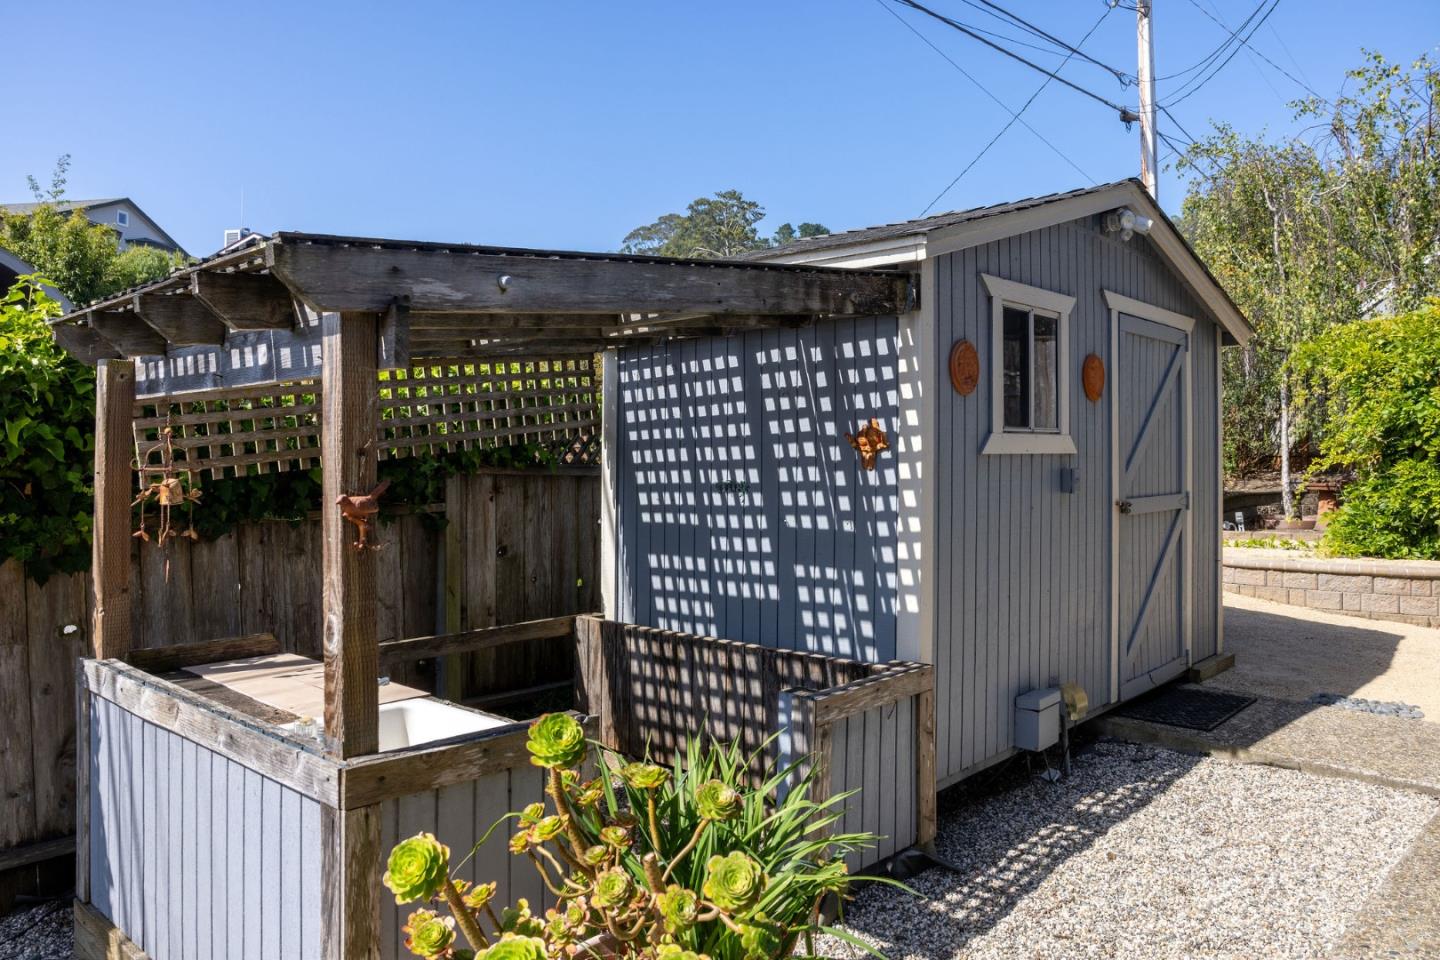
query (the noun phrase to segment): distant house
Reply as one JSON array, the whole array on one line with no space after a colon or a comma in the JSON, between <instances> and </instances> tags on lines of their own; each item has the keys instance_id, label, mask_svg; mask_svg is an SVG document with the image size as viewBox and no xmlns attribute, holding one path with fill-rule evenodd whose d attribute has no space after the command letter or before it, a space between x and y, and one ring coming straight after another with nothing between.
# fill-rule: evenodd
<instances>
[{"instance_id":1,"label":"distant house","mask_svg":"<svg viewBox=\"0 0 1440 960\"><path fill-rule=\"evenodd\" d=\"M114 198L55 202L54 207L63 212L81 211L90 221L114 229L122 250L132 246L150 246L172 253L186 254L178 243L130 198ZM29 214L43 204L31 202L0 204L0 213Z\"/></svg>"}]
</instances>

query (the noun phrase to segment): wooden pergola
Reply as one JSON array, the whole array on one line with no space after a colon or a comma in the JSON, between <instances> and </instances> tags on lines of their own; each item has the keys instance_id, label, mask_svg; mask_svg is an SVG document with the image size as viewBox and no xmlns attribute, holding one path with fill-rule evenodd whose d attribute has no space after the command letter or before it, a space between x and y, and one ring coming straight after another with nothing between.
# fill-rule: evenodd
<instances>
[{"instance_id":1,"label":"wooden pergola","mask_svg":"<svg viewBox=\"0 0 1440 960\"><path fill-rule=\"evenodd\" d=\"M414 242L282 232L210 258L149 285L97 302L51 323L56 340L75 356L98 366L93 654L98 659L123 658L131 647L128 594L133 460L132 414L137 396L184 399L199 366L212 389L233 390L296 379L319 372L319 460L323 465L323 512L325 731L328 747L339 759L367 755L377 750L375 554L352 548L353 533L335 503L340 496L368 491L377 482L378 372L429 360L594 354L612 346L767 327L804 325L831 316L892 315L914 309L918 288L907 273ZM225 357L252 348L257 335L267 338L269 362L235 367ZM304 362L281 362L287 353L305 355ZM137 390L137 361L147 374Z\"/></svg>"}]
</instances>

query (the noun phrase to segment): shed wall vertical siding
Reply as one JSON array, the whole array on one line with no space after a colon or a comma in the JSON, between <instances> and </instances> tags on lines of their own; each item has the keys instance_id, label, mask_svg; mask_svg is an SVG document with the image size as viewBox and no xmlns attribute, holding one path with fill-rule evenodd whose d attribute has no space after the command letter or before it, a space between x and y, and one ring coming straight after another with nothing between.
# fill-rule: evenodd
<instances>
[{"instance_id":1,"label":"shed wall vertical siding","mask_svg":"<svg viewBox=\"0 0 1440 960\"><path fill-rule=\"evenodd\" d=\"M895 317L833 320L796 330L768 330L623 350L619 356L617 524L620 619L643 625L874 661L895 657L896 533L898 498L894 450L883 453L874 471L865 471L844 437L873 417L893 434L898 407Z\"/></svg>"},{"instance_id":2,"label":"shed wall vertical siding","mask_svg":"<svg viewBox=\"0 0 1440 960\"><path fill-rule=\"evenodd\" d=\"M260 956L282 960L311 960L319 957L321 839L317 803L190 740L148 723L108 700L92 695L90 781L90 883L92 904L154 960L184 960L204 956L242 958Z\"/></svg>"},{"instance_id":3,"label":"shed wall vertical siding","mask_svg":"<svg viewBox=\"0 0 1440 960\"><path fill-rule=\"evenodd\" d=\"M1218 558L1217 454L1214 384L1218 329L1142 236L1125 243L1100 231L1098 218L1086 218L937 257L937 383L942 386L937 408L937 555L936 559L937 775L942 782L1005 753L1013 746L1013 700L1020 692L1065 681L1081 682L1096 707L1108 701L1111 679L1110 596L1110 389L1093 405L1084 396L1079 366L1090 352L1102 357L1111 380L1116 374L1109 338L1110 317L1103 288L1197 319L1194 337L1194 531L1195 571L1194 657L1198 659L1214 651L1218 603L1213 574ZM980 274L988 274L1077 297L1070 319L1070 425L1077 455L979 455L991 429L989 378L994 367L990 302ZM968 338L978 350L983 385L967 398L950 391L947 364L950 344ZM1078 470L1075 493L1062 492L1062 470Z\"/></svg>"}]
</instances>

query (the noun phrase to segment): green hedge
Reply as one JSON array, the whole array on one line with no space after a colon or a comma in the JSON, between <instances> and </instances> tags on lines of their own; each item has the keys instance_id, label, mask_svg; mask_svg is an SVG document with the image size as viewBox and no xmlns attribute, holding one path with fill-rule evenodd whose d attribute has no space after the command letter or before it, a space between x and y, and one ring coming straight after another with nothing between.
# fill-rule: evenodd
<instances>
[{"instance_id":1,"label":"green hedge","mask_svg":"<svg viewBox=\"0 0 1440 960\"><path fill-rule=\"evenodd\" d=\"M1440 301L1433 301L1412 313L1345 324L1299 347L1292 360L1307 389L1324 407L1318 461L1312 465L1312 473L1342 468L1354 470L1357 479L1344 488L1342 507L1329 521L1322 548L1335 555L1411 559L1440 559Z\"/></svg>"}]
</instances>

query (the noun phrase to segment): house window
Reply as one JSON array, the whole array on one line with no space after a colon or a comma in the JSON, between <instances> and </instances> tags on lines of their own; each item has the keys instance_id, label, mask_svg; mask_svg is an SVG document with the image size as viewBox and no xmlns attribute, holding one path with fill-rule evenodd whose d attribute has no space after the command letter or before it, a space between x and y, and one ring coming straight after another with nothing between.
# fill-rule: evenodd
<instances>
[{"instance_id":1,"label":"house window","mask_svg":"<svg viewBox=\"0 0 1440 960\"><path fill-rule=\"evenodd\" d=\"M1069 434L1068 411L1068 319L1076 298L987 275L981 275L991 298L993 332L992 351L992 432L982 451L987 454L1018 453L1074 454L1075 448Z\"/></svg>"},{"instance_id":2,"label":"house window","mask_svg":"<svg viewBox=\"0 0 1440 960\"><path fill-rule=\"evenodd\" d=\"M118 211L116 217L118 217L116 221L118 225L123 227L129 225L129 217L127 212L123 211Z\"/></svg>"}]
</instances>

